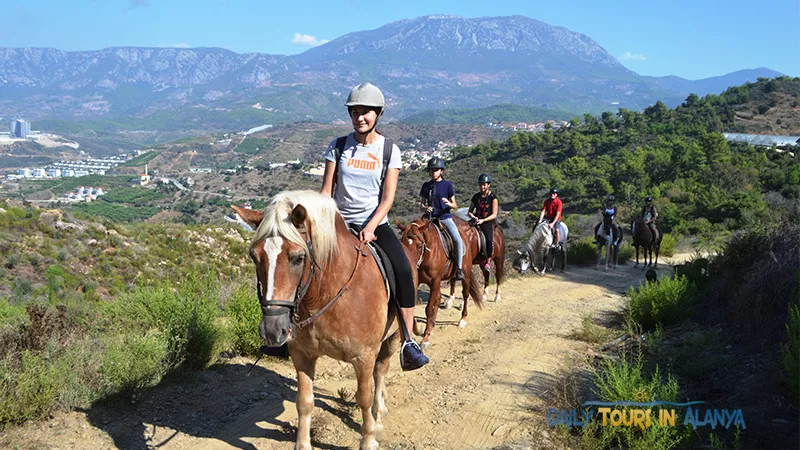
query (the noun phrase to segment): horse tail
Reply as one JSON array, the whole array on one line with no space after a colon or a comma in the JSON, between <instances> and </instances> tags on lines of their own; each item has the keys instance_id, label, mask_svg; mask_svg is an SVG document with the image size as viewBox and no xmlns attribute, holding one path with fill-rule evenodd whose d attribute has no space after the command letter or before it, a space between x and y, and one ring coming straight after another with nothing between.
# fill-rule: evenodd
<instances>
[{"instance_id":1,"label":"horse tail","mask_svg":"<svg viewBox=\"0 0 800 450\"><path fill-rule=\"evenodd\" d=\"M469 277L469 287L470 295L475 302L476 306L480 309L484 309L483 288L481 281L475 276L473 275Z\"/></svg>"},{"instance_id":2,"label":"horse tail","mask_svg":"<svg viewBox=\"0 0 800 450\"><path fill-rule=\"evenodd\" d=\"M505 252L506 250L505 245L504 234L501 228L499 234L499 239L494 243L494 247L496 256L495 261L495 272L496 282L499 286L502 282L504 278L505 262Z\"/></svg>"}]
</instances>

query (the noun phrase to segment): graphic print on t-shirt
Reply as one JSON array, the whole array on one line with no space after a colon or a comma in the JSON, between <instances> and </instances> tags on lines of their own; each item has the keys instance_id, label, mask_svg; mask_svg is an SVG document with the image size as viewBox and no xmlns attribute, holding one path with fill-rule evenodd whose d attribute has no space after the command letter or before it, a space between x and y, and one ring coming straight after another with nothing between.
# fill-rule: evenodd
<instances>
[{"instance_id":1,"label":"graphic print on t-shirt","mask_svg":"<svg viewBox=\"0 0 800 450\"><path fill-rule=\"evenodd\" d=\"M347 167L369 171L375 170L380 160L373 154L368 152L367 155L369 159L349 158L347 161Z\"/></svg>"}]
</instances>

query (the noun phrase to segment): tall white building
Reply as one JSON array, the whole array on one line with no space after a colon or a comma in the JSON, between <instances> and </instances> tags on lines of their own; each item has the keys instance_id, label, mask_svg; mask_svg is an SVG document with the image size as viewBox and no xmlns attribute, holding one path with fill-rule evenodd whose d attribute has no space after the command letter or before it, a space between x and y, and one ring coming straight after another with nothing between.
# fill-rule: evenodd
<instances>
[{"instance_id":1,"label":"tall white building","mask_svg":"<svg viewBox=\"0 0 800 450\"><path fill-rule=\"evenodd\" d=\"M30 122L20 119L12 120L9 125L10 131L10 137L26 138L30 133Z\"/></svg>"}]
</instances>

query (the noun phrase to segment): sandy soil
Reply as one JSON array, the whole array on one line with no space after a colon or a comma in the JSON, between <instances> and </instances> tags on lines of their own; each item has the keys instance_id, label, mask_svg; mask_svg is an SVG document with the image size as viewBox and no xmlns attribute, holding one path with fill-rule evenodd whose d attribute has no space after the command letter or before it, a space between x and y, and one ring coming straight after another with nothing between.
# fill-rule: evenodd
<instances>
[{"instance_id":1,"label":"sandy soil","mask_svg":"<svg viewBox=\"0 0 800 450\"><path fill-rule=\"evenodd\" d=\"M380 441L383 449L441 449L490 448L513 444L515 448L549 448L544 392L552 386L553 377L569 358L582 359L590 346L564 337L579 326L583 315L614 318L624 305L623 293L643 280L643 271L628 265L606 272L572 267L564 274L512 278L503 285L501 302L489 302L483 311L472 308L468 326L462 330L455 326L461 314L458 309L441 310L429 353L432 363L420 370L404 374L399 369L399 359L393 361L387 382L389 412ZM179 380L168 380L132 399L128 398L78 411L59 413L51 419L0 433L0 447L25 448L101 449L109 448L220 449L293 449L295 417L295 373L289 362L262 360L248 377L251 360L235 358ZM351 366L324 358L318 364L312 437L315 448L332 449L358 448L360 413L352 402L355 380ZM670 266L659 266L662 277L670 273ZM424 305L417 306L417 317L424 317Z\"/></svg>"}]
</instances>

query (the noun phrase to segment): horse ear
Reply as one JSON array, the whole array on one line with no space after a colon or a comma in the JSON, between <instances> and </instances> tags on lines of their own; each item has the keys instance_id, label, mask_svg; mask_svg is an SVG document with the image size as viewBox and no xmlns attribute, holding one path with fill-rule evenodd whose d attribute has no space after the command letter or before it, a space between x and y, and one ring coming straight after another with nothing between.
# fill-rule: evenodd
<instances>
[{"instance_id":1,"label":"horse ear","mask_svg":"<svg viewBox=\"0 0 800 450\"><path fill-rule=\"evenodd\" d=\"M260 211L238 207L234 205L231 205L231 208L246 222L254 226L254 228L257 228L263 219L264 213Z\"/></svg>"},{"instance_id":2,"label":"horse ear","mask_svg":"<svg viewBox=\"0 0 800 450\"><path fill-rule=\"evenodd\" d=\"M297 204L293 209L290 214L291 222L298 228L305 223L307 216L307 211L304 206Z\"/></svg>"},{"instance_id":3,"label":"horse ear","mask_svg":"<svg viewBox=\"0 0 800 450\"><path fill-rule=\"evenodd\" d=\"M394 221L397 226L401 231L405 231L405 230L407 226L403 224L397 219L395 217Z\"/></svg>"}]
</instances>

